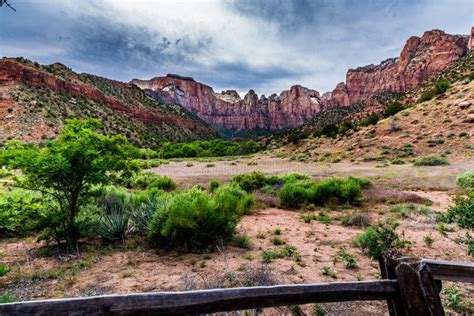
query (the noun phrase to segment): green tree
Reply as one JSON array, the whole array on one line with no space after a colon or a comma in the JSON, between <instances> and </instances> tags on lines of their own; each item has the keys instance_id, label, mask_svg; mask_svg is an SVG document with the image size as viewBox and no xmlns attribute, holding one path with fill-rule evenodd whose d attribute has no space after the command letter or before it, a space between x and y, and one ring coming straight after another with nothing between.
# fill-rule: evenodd
<instances>
[{"instance_id":1,"label":"green tree","mask_svg":"<svg viewBox=\"0 0 474 316\"><path fill-rule=\"evenodd\" d=\"M99 120L89 119L83 121L76 119L68 120L58 139L49 142L42 146L22 144L18 142L10 143L0 154L0 163L22 171L23 177L17 179L17 185L23 188L41 192L44 196L52 197L57 201L60 211L58 216L62 217L64 228L64 237L70 249L75 249L79 236L79 231L75 221L81 209L81 205L91 197L93 186L102 185L112 182L112 172L127 172L131 170L132 147L128 145L126 138L122 136L109 137L96 132L100 125Z\"/></svg>"}]
</instances>

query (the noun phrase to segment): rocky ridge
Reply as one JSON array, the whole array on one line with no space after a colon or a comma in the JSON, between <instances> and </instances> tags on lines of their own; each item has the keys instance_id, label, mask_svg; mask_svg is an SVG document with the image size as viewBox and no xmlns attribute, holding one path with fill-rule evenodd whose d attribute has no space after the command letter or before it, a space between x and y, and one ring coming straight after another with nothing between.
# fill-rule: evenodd
<instances>
[{"instance_id":1,"label":"rocky ridge","mask_svg":"<svg viewBox=\"0 0 474 316\"><path fill-rule=\"evenodd\" d=\"M164 77L156 77L149 80L134 79L130 82L146 90L156 98L166 103L180 104L210 124L232 130L262 130L273 131L301 126L316 115L330 108L370 102L373 97L382 92L395 94L404 93L415 87L463 56L473 45L474 27L470 36L448 34L440 30L427 31L420 37L414 36L408 39L399 57L386 59L378 65L370 65L348 70L345 83L339 83L333 91L322 95L317 91L296 85L278 95L273 93L270 97L259 96L251 89L242 100L236 91L230 90L217 93L210 87L192 79L170 74Z\"/></svg>"}]
</instances>

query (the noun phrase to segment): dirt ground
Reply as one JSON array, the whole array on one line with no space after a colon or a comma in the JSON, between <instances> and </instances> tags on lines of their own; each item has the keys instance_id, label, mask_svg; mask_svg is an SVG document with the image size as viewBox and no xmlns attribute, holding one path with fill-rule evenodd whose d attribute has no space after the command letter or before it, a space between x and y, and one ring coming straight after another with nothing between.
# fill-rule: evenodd
<instances>
[{"instance_id":1,"label":"dirt ground","mask_svg":"<svg viewBox=\"0 0 474 316\"><path fill-rule=\"evenodd\" d=\"M352 210L365 211L372 222L389 217L397 217L400 224L397 231L411 242L411 246L403 251L406 255L435 259L473 261L468 255L466 245L458 242L469 231L453 227L453 231L441 233L432 213L423 214L415 212L401 215L393 211L394 205L380 201L364 204L359 207L345 207L334 209L321 208L296 210L286 210L275 207L261 207L253 215L245 216L238 227L239 235L247 235L251 242L247 250L234 244L218 247L213 252L198 254L162 253L147 248L143 240L131 238L125 245L103 246L98 239L85 241L79 254L54 253L45 255L33 237L18 239L0 239L0 263L6 263L12 270L0 280L0 293L5 291L23 300L118 293L178 290L218 286L222 280L233 274L239 275L263 269L279 283L305 283L375 279L380 277L377 261L370 259L352 244L353 239L363 231L362 227L341 225L341 217ZM259 170L274 174L293 172L307 173L316 177L355 175L369 177L375 184L375 188L391 188L389 192L410 196L416 195L432 201L431 210L444 212L450 204L455 187L454 182L456 174L474 167L474 162L462 161L447 166L416 168L410 165L392 166L377 169L372 163L306 164L267 157L258 156L234 161L214 161L212 167L205 167L210 162L193 162L193 166L185 167L190 161L172 162L152 170L171 177L184 187L200 184L206 185L210 179L228 180L235 174ZM330 304L324 306L332 315L385 315L386 311L385 302ZM275 259L268 263L262 261L262 251L274 250L278 251L287 245L296 247L301 259L289 258ZM357 264L356 268L347 268L337 254L342 247L355 256ZM316 220L306 223L302 220L302 214L318 214L323 210L331 219L330 224ZM290 314L290 309L269 310L267 314ZM474 289L466 287L467 297L474 297ZM428 246L425 240L428 235L433 239L433 244ZM309 314L313 307L308 305L302 309ZM323 269L329 269L331 275L323 274ZM279 239L282 244L276 245L275 239ZM406 190L401 192L392 188Z\"/></svg>"}]
</instances>

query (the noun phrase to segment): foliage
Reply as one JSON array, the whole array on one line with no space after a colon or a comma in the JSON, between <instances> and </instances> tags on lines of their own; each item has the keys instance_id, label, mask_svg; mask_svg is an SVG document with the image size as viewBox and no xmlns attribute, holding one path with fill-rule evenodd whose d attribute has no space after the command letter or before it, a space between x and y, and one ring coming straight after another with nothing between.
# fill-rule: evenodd
<instances>
[{"instance_id":1,"label":"foliage","mask_svg":"<svg viewBox=\"0 0 474 316\"><path fill-rule=\"evenodd\" d=\"M245 249L250 249L252 248L252 244L250 238L247 234L243 234L235 238L235 241L238 247Z\"/></svg>"},{"instance_id":2,"label":"foliage","mask_svg":"<svg viewBox=\"0 0 474 316\"><path fill-rule=\"evenodd\" d=\"M55 214L60 222L65 226L63 239L67 241L69 248L74 249L80 234L76 221L82 205L91 197L93 185L105 185L113 180L111 172L128 171L130 167L128 159L132 156L132 150L124 137L120 136L109 137L96 132L100 125L98 120L89 119L84 121L74 119L68 120L64 129L57 140L50 141L43 147L21 144L17 142L11 142L0 154L0 163L5 164L12 168L21 170L25 178L18 179L17 185L24 188L40 192L45 196L54 198L58 203L60 211Z\"/></svg>"},{"instance_id":3,"label":"foliage","mask_svg":"<svg viewBox=\"0 0 474 316\"><path fill-rule=\"evenodd\" d=\"M449 163L446 158L440 157L433 155L429 156L427 156L417 159L414 163L415 166L431 166L448 165Z\"/></svg>"},{"instance_id":4,"label":"foliage","mask_svg":"<svg viewBox=\"0 0 474 316\"><path fill-rule=\"evenodd\" d=\"M255 203L254 197L243 190L238 186L234 184L220 186L215 192L214 199L217 204L218 209L223 212L230 213L234 213L240 216L245 215L250 215L253 207Z\"/></svg>"},{"instance_id":5,"label":"foliage","mask_svg":"<svg viewBox=\"0 0 474 316\"><path fill-rule=\"evenodd\" d=\"M6 291L1 294L0 295L0 304L11 303L17 301L17 297L13 295L11 295L7 292Z\"/></svg>"},{"instance_id":6,"label":"foliage","mask_svg":"<svg viewBox=\"0 0 474 316\"><path fill-rule=\"evenodd\" d=\"M234 187L229 186L228 189L224 188L219 188L220 192L216 192L215 199L208 194L197 188L175 193L163 207L155 212L151 221L148 227L148 235L152 243L157 246L162 248L171 249L178 248L187 251L196 251L205 249L214 244L220 240L225 241L232 239L237 225L243 212L246 208L241 205L248 205L246 201L242 202L240 199L247 200L247 195L241 195L238 200L227 201L228 192L236 192Z\"/></svg>"},{"instance_id":7,"label":"foliage","mask_svg":"<svg viewBox=\"0 0 474 316\"><path fill-rule=\"evenodd\" d=\"M44 199L40 193L21 189L15 189L1 196L0 197L0 232L5 234L23 236L31 232L39 231L42 227L42 223L44 222L45 214L49 208L54 207L53 202L49 199Z\"/></svg>"},{"instance_id":8,"label":"foliage","mask_svg":"<svg viewBox=\"0 0 474 316\"><path fill-rule=\"evenodd\" d=\"M398 102L394 102L392 103L391 103L385 108L384 113L384 117L388 117L392 116L397 113L401 111L403 108L402 104Z\"/></svg>"},{"instance_id":9,"label":"foliage","mask_svg":"<svg viewBox=\"0 0 474 316\"><path fill-rule=\"evenodd\" d=\"M341 224L345 226L355 226L366 227L370 225L370 218L368 214L363 212L357 211L350 211L342 216L341 219Z\"/></svg>"},{"instance_id":10,"label":"foliage","mask_svg":"<svg viewBox=\"0 0 474 316\"><path fill-rule=\"evenodd\" d=\"M385 222L378 222L369 227L361 234L356 237L354 241L354 245L366 252L368 256L374 259L378 259L385 250L395 248L395 249L404 248L411 243L407 241L395 231L399 224L394 222L387 221Z\"/></svg>"},{"instance_id":11,"label":"foliage","mask_svg":"<svg viewBox=\"0 0 474 316\"><path fill-rule=\"evenodd\" d=\"M262 260L267 263L270 262L275 259L284 258L290 258L296 261L300 261L301 260L301 256L297 248L293 246L289 245L285 245L283 248L277 251L275 250L263 250L262 253Z\"/></svg>"},{"instance_id":12,"label":"foliage","mask_svg":"<svg viewBox=\"0 0 474 316\"><path fill-rule=\"evenodd\" d=\"M266 185L273 185L278 181L278 177L274 176L266 176L263 172L255 171L255 172L244 174L237 175L232 178L232 182L237 184L243 189L248 192L251 192L264 187Z\"/></svg>"},{"instance_id":13,"label":"foliage","mask_svg":"<svg viewBox=\"0 0 474 316\"><path fill-rule=\"evenodd\" d=\"M456 183L461 189L469 191L470 190L474 190L474 170L470 170L457 176L456 181Z\"/></svg>"},{"instance_id":14,"label":"foliage","mask_svg":"<svg viewBox=\"0 0 474 316\"><path fill-rule=\"evenodd\" d=\"M160 149L151 155L152 157L169 159L170 158L183 158L206 157L219 157L226 156L247 155L262 151L263 147L254 141L246 141L242 142L232 141L228 141L220 139L215 139L213 140L197 140L192 142L182 143L174 143L168 142L163 144Z\"/></svg>"},{"instance_id":15,"label":"foliage","mask_svg":"<svg viewBox=\"0 0 474 316\"><path fill-rule=\"evenodd\" d=\"M8 266L5 264L0 264L0 277L2 277L6 275L10 270Z\"/></svg>"},{"instance_id":16,"label":"foliage","mask_svg":"<svg viewBox=\"0 0 474 316\"><path fill-rule=\"evenodd\" d=\"M209 191L211 192L215 192L216 190L220 185L220 183L215 179L211 180L211 181L209 185Z\"/></svg>"},{"instance_id":17,"label":"foliage","mask_svg":"<svg viewBox=\"0 0 474 316\"><path fill-rule=\"evenodd\" d=\"M130 229L129 224L132 206L130 201L130 197L124 192L126 194L117 194L116 191L110 193L103 198L101 202L102 209L102 213L98 221L96 229L98 233L104 240L112 242L117 241L124 241Z\"/></svg>"},{"instance_id":18,"label":"foliage","mask_svg":"<svg viewBox=\"0 0 474 316\"><path fill-rule=\"evenodd\" d=\"M140 189L146 189L155 188L163 190L174 190L176 187L176 185L172 179L168 177L159 175L155 173L151 172L138 172L133 175L128 179L127 179L122 183L129 188Z\"/></svg>"},{"instance_id":19,"label":"foliage","mask_svg":"<svg viewBox=\"0 0 474 316\"><path fill-rule=\"evenodd\" d=\"M422 94L418 100L419 103L424 102L430 100L437 95L441 94L446 92L449 87L449 83L445 80L440 80L436 81L434 86L433 88L422 93Z\"/></svg>"},{"instance_id":20,"label":"foliage","mask_svg":"<svg viewBox=\"0 0 474 316\"><path fill-rule=\"evenodd\" d=\"M285 207L295 208L304 203L312 203L315 205L325 205L330 202L342 204L346 203L353 204L362 196L362 187L369 184L368 180L360 179L351 177L346 179L333 178L317 181L304 180L300 181L294 181L288 182L284 185L279 193L280 201L281 205Z\"/></svg>"}]
</instances>

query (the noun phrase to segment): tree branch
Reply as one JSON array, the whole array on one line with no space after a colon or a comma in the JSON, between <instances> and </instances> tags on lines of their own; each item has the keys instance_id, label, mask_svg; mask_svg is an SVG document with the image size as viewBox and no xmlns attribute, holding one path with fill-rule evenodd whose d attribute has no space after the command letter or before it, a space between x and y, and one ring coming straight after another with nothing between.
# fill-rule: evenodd
<instances>
[{"instance_id":1,"label":"tree branch","mask_svg":"<svg viewBox=\"0 0 474 316\"><path fill-rule=\"evenodd\" d=\"M7 7L8 7L14 11L16 12L16 9L9 4L7 0L0 0L0 7L4 5Z\"/></svg>"}]
</instances>

